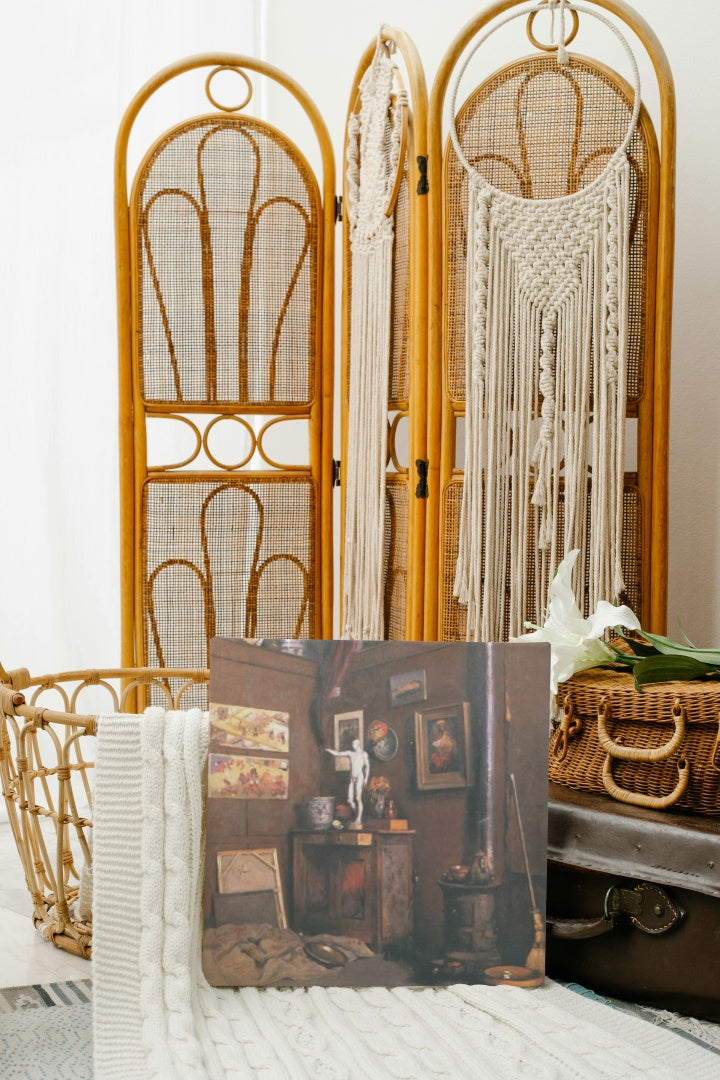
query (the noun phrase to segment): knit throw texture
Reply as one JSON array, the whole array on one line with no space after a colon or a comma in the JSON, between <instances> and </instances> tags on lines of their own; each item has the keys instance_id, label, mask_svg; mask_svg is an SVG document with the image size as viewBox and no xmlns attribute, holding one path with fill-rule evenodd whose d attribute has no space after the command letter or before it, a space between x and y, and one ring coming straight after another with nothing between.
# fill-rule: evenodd
<instances>
[{"instance_id":1,"label":"knit throw texture","mask_svg":"<svg viewBox=\"0 0 720 1080\"><path fill-rule=\"evenodd\" d=\"M94 1061L97 1080L240 1078L260 1080L356 1080L360 1077L418 1080L423 1078L541 1078L695 1077L711 1079L706 1052L684 1039L553 984L531 991L508 987L456 986L445 988L235 990L210 988L200 971L204 848L203 817L208 735L207 718L199 711L177 712L149 709L144 716L113 716L99 720L94 811Z\"/></svg>"}]
</instances>

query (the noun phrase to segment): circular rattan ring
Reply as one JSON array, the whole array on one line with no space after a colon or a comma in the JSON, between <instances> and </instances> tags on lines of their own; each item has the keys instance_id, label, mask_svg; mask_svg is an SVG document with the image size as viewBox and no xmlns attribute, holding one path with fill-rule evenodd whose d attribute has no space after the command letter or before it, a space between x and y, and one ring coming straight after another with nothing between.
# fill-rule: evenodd
<instances>
[{"instance_id":1,"label":"circular rattan ring","mask_svg":"<svg viewBox=\"0 0 720 1080\"><path fill-rule=\"evenodd\" d=\"M257 438L249 423L243 417L232 414L223 414L213 418L207 426L202 437L203 448L210 461L218 468L228 471L235 471L248 464L257 448ZM244 458L233 464L222 461L209 450L209 436L214 426L225 419L239 424L246 430L250 437L250 449Z\"/></svg>"},{"instance_id":2,"label":"circular rattan ring","mask_svg":"<svg viewBox=\"0 0 720 1080\"><path fill-rule=\"evenodd\" d=\"M207 77L205 84L205 91L208 98L213 106L222 111L230 113L238 111L246 106L252 98L253 88L250 80L247 74L241 69L232 65L220 65L212 70ZM211 92L210 85L213 78L222 71L232 71L238 74L245 81L247 88L247 94L240 104L229 106L223 105L216 101Z\"/></svg>"},{"instance_id":3,"label":"circular rattan ring","mask_svg":"<svg viewBox=\"0 0 720 1080\"><path fill-rule=\"evenodd\" d=\"M533 11L528 15L527 26L527 34L530 41L537 49L547 52L554 52L558 47L558 43L546 44L541 43L535 36L533 32L533 26L535 18L539 11ZM564 43L566 48L574 39L578 33L579 25L579 17L577 11L571 8L568 8L572 21L572 26L569 34Z\"/></svg>"}]
</instances>

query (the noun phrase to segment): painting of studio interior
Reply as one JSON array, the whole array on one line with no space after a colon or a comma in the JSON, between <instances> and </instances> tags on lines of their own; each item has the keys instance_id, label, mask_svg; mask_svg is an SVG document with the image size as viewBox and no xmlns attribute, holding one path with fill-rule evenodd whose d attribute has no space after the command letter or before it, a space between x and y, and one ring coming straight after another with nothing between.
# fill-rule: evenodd
<instances>
[{"instance_id":1,"label":"painting of studio interior","mask_svg":"<svg viewBox=\"0 0 720 1080\"><path fill-rule=\"evenodd\" d=\"M549 648L542 644L237 640L216 638L211 642L206 865L202 964L208 981L215 986L379 986L475 983L536 986L544 982Z\"/></svg>"}]
</instances>

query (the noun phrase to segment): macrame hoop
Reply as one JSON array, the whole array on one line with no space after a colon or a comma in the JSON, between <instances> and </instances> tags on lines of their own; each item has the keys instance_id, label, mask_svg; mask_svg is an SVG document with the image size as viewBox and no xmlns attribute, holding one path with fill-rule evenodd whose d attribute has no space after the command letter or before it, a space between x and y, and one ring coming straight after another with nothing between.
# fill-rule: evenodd
<instances>
[{"instance_id":1,"label":"macrame hoop","mask_svg":"<svg viewBox=\"0 0 720 1080\"><path fill-rule=\"evenodd\" d=\"M605 25L614 35L621 45L628 60L632 74L633 108L626 135L602 172L582 190L586 191L594 185L602 183L604 174L610 170L617 161L623 158L637 127L641 103L640 74L635 56L627 40L616 25L600 13L580 4L554 4L549 7L544 3L512 12L497 22L478 38L459 65L448 90L449 134L458 159L468 173L477 175L490 190L509 200L529 201L520 196L515 196L494 187L471 165L464 153L458 135L455 121L457 96L460 83L471 60L486 41L504 26L517 19L542 12L567 11L586 15ZM561 204L577 198L575 193L544 200L542 202ZM562 22L558 50L564 48Z\"/></svg>"},{"instance_id":2,"label":"macrame hoop","mask_svg":"<svg viewBox=\"0 0 720 1080\"><path fill-rule=\"evenodd\" d=\"M534 543L536 622L541 620L549 583L559 561L557 532L561 471L564 465L565 527L562 548L580 548L575 581L576 595L587 576L591 606L623 591L620 549L623 510L629 233L629 168L626 150L636 130L641 105L638 65L626 39L608 19L583 5L550 4L551 13L559 12L558 64L566 65L564 12L580 12L606 25L620 42L632 68L634 99L627 133L600 173L579 191L547 199L530 200L495 187L470 163L461 146L455 122L458 87L471 59L486 40L508 22L548 8L542 5L515 11L493 25L474 44L456 70L448 95L450 141L468 177L466 344L466 461L454 595L468 607L468 639L490 640L519 635L524 626L531 533ZM587 434L592 419L593 484L589 532L586 526L589 468ZM530 433L540 400L539 432L533 448ZM593 384L593 408L590 412L590 380Z\"/></svg>"},{"instance_id":3,"label":"macrame hoop","mask_svg":"<svg viewBox=\"0 0 720 1080\"><path fill-rule=\"evenodd\" d=\"M348 223L351 258L351 304L348 429L345 480L342 637L352 639L382 639L384 635L384 555L388 388L392 325L392 267L394 236L394 208L400 185L407 142L407 99L389 51L379 37L376 52L358 90L359 110L353 109L349 120L346 158ZM388 115L392 118L389 141L387 137ZM392 92L396 82L401 86L396 95Z\"/></svg>"}]
</instances>

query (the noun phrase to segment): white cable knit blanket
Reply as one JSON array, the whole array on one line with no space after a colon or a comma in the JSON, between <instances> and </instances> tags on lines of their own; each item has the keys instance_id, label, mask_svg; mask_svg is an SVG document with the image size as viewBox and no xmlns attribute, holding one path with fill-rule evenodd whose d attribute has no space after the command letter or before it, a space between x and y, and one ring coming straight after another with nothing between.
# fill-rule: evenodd
<instances>
[{"instance_id":1,"label":"white cable knit blanket","mask_svg":"<svg viewBox=\"0 0 720 1080\"><path fill-rule=\"evenodd\" d=\"M634 1078L713 1078L718 1059L686 1040L551 983L538 990L458 986L447 988L232 990L210 988L201 972L204 786L207 751L207 721L197 709L186 713L149 709L145 716L115 716L99 721L94 808L94 1053L96 1078L140 1078L255 1078L259 1080L324 1080L464 1078Z\"/></svg>"}]
</instances>

